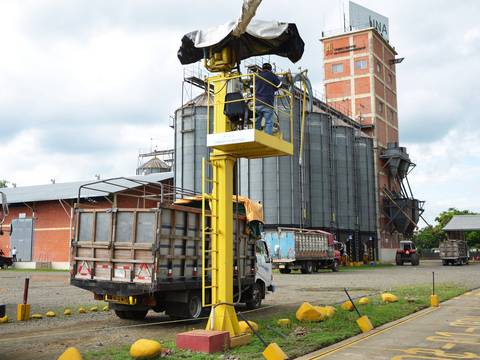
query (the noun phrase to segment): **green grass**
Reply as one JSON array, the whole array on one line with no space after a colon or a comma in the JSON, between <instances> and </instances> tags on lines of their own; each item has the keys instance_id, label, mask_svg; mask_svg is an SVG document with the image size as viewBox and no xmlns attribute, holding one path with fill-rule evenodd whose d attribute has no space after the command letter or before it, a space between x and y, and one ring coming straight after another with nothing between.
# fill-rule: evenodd
<instances>
[{"instance_id":1,"label":"green grass","mask_svg":"<svg viewBox=\"0 0 480 360\"><path fill-rule=\"evenodd\" d=\"M343 311L337 307L337 313L333 318L322 322L301 323L296 320L294 312L280 312L271 317L258 320L261 334L267 342L275 342L292 358L306 354L353 336L360 333L355 321L357 317L356 313ZM390 304L380 304L380 295L370 297L370 304L358 307L363 314L367 315L375 327L399 319L429 306L430 286L421 286L396 288L391 292L399 297L400 301ZM250 344L230 350L224 354L209 355L177 350L173 342L162 339L158 339L164 347L172 350L172 354L166 358L173 359L192 359L197 360L204 359L208 360L219 359L262 359L263 346L255 336ZM128 354L129 346L110 348L100 351L86 353L85 359L95 360L99 359L114 360L131 359ZM441 302L459 295L469 290L464 287L451 284L438 284L437 293ZM275 325L278 318L290 318L293 326L289 329L280 329ZM286 339L279 336L267 328L268 325L277 328L286 335ZM296 336L294 331L303 328L305 332L304 336Z\"/></svg>"}]
</instances>

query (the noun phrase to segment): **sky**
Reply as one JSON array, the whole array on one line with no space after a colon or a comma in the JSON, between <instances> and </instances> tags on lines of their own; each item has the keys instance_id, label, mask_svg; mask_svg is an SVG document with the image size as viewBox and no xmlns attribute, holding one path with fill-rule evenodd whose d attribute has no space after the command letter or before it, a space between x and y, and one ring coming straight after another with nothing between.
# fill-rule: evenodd
<instances>
[{"instance_id":1,"label":"sky","mask_svg":"<svg viewBox=\"0 0 480 360\"><path fill-rule=\"evenodd\" d=\"M173 131L169 126L172 116L181 103L183 69L176 56L181 37L189 31L207 28L235 19L240 11L242 1L156 0L0 0L0 178L20 186L88 179L98 174L103 177L134 175L140 150L173 148ZM450 207L480 211L480 127L478 106L480 102L480 2L476 0L447 1L443 0L357 0L360 4L388 17L390 22L390 42L405 59L397 68L400 144L406 146L411 158L417 165L409 177L415 196L425 201L425 217L431 223L439 212ZM294 71L300 67L309 69L309 76L316 90L323 92L322 48L319 40L322 31L343 28L342 0L263 0L256 18L296 23L306 44L303 60L289 67Z\"/></svg>"}]
</instances>

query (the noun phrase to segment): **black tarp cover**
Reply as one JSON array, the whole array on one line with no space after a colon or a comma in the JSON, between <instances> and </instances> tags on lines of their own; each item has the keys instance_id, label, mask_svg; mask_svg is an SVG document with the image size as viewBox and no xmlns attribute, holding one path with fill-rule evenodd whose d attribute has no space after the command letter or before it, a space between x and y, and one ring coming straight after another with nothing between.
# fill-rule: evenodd
<instances>
[{"instance_id":1,"label":"black tarp cover","mask_svg":"<svg viewBox=\"0 0 480 360\"><path fill-rule=\"evenodd\" d=\"M209 30L198 30L188 33L183 36L181 46L177 54L180 61L183 65L194 63L204 58L204 52L209 49L220 50L225 47L230 47L236 50L238 61L254 56L271 55L276 55L290 59L294 63L298 61L302 57L304 49L304 42L300 36L297 28L295 24L272 21L252 20L243 34L239 38L232 35L236 22L231 22Z\"/></svg>"}]
</instances>

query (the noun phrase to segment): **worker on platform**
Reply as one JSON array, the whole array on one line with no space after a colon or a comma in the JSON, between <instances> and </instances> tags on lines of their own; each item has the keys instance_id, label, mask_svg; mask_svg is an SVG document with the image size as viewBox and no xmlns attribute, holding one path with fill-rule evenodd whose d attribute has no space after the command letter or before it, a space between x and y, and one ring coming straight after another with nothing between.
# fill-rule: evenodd
<instances>
[{"instance_id":1,"label":"worker on platform","mask_svg":"<svg viewBox=\"0 0 480 360\"><path fill-rule=\"evenodd\" d=\"M265 132L272 135L273 131L274 104L275 92L281 87L282 83L280 79L272 72L272 66L268 63L263 63L262 70L255 79L255 95L256 99L255 110L255 127L257 130L261 130L262 120L264 117L265 121Z\"/></svg>"},{"instance_id":2,"label":"worker on platform","mask_svg":"<svg viewBox=\"0 0 480 360\"><path fill-rule=\"evenodd\" d=\"M15 246L14 246L12 250L11 249L12 256L12 260L13 262L17 262L17 250Z\"/></svg>"}]
</instances>

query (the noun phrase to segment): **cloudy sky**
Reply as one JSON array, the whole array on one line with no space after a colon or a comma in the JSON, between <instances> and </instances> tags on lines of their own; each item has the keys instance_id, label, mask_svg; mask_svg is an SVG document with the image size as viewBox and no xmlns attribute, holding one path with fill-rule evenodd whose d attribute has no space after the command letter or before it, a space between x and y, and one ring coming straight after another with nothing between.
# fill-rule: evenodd
<instances>
[{"instance_id":1,"label":"cloudy sky","mask_svg":"<svg viewBox=\"0 0 480 360\"><path fill-rule=\"evenodd\" d=\"M103 177L134 174L140 149L173 147L173 131L168 127L171 115L180 104L182 69L175 55L182 35L191 30L213 26L236 18L242 1L156 0L30 0L0 0L0 178L21 185L48 183L53 177L58 182L93 178L96 173ZM449 1L445 0L358 0L357 2L389 17L391 43L405 60L398 68L400 139L418 166L411 175L411 183L417 197L426 200L426 217L431 221L438 212L451 206L480 211L480 127L478 106L480 102L480 2L476 0ZM308 68L311 79L317 89L322 92L322 51L319 40L322 30L342 28L342 2L338 0L263 0L256 18L296 22L306 43L305 57L291 68Z\"/></svg>"}]
</instances>

